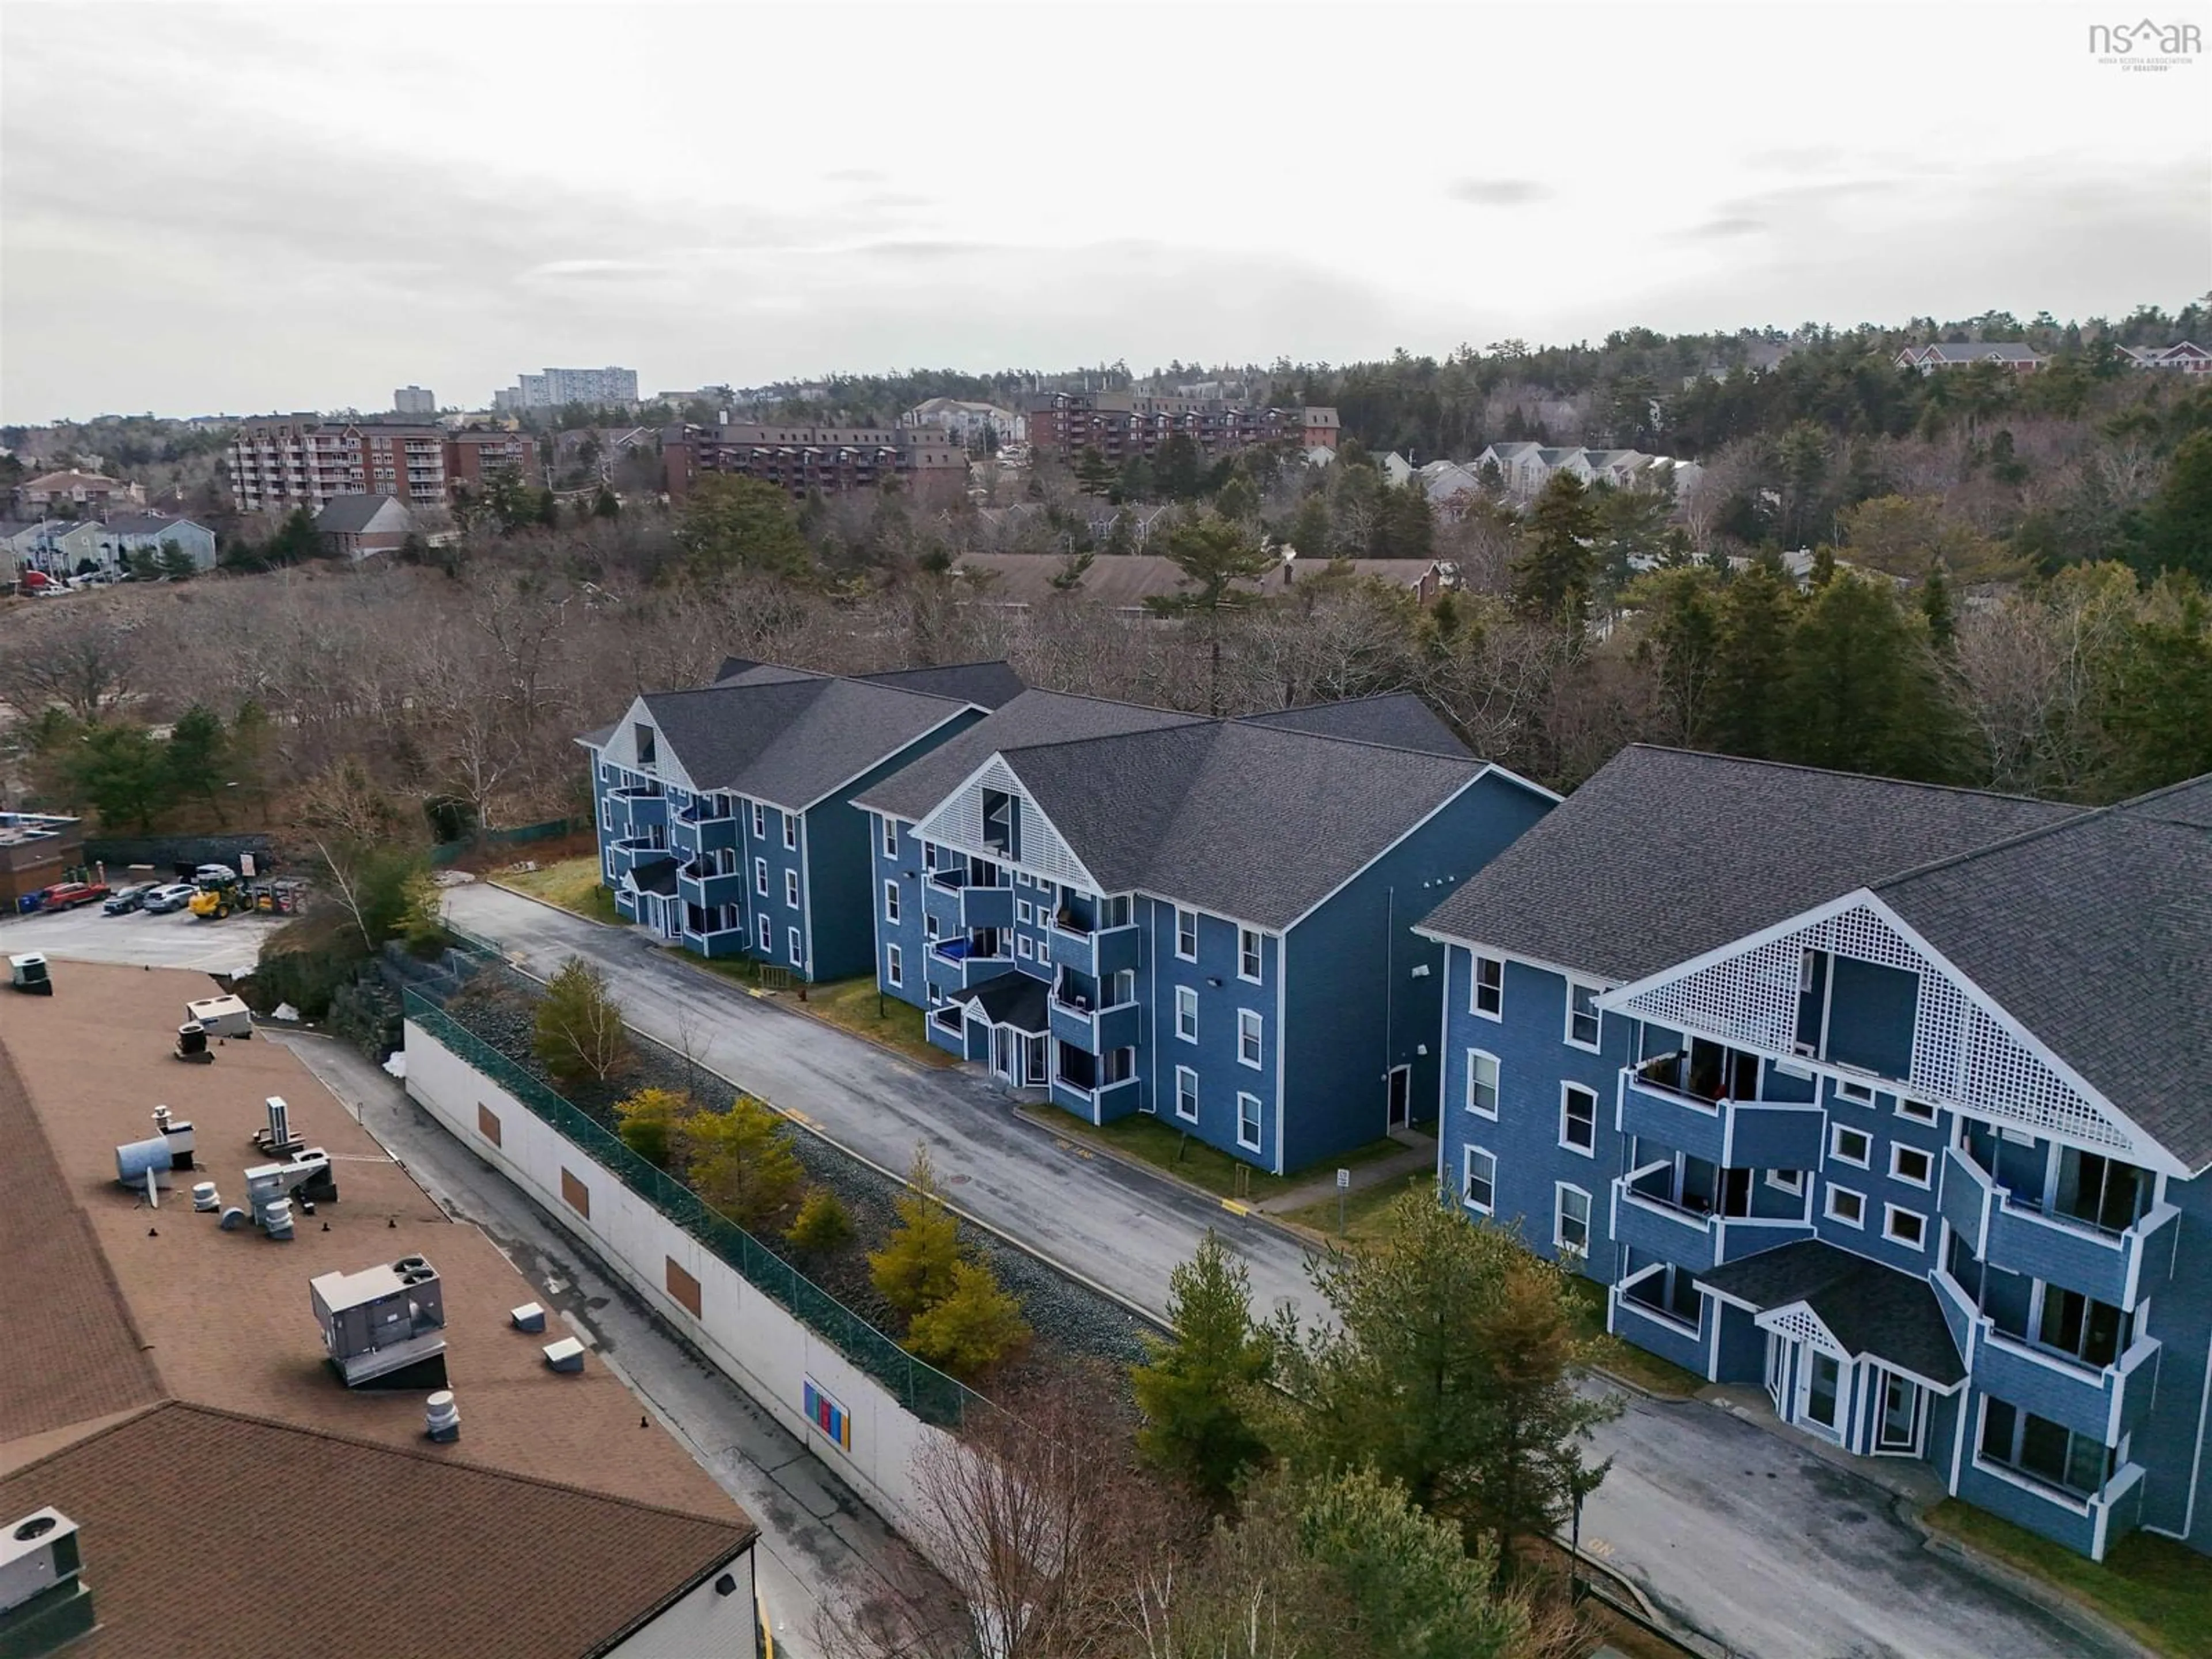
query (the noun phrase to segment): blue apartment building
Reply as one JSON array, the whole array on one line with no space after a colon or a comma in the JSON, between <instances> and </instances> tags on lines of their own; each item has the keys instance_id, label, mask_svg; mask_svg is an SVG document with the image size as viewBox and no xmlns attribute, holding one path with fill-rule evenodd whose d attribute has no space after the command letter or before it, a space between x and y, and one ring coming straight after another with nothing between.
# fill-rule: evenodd
<instances>
[{"instance_id":1,"label":"blue apartment building","mask_svg":"<svg viewBox=\"0 0 2212 1659\"><path fill-rule=\"evenodd\" d=\"M1625 752L1432 911L1419 932L1443 948L1439 1177L1447 1201L1506 1225L1607 1285L1613 1331L1709 1380L1763 1389L1780 1419L1860 1455L1924 1462L1953 1494L2094 1558L2136 1528L2212 1547L2204 1439L2212 1392L2212 778L2100 811L1639 746Z\"/></svg>"},{"instance_id":2,"label":"blue apartment building","mask_svg":"<svg viewBox=\"0 0 2212 1659\"><path fill-rule=\"evenodd\" d=\"M946 742L1024 689L1003 662L842 678L732 659L707 688L639 695L616 724L577 739L590 753L602 880L623 917L708 957L747 956L813 982L870 973L875 945L868 917L871 868L865 819L848 805L854 794Z\"/></svg>"},{"instance_id":3,"label":"blue apartment building","mask_svg":"<svg viewBox=\"0 0 2212 1659\"><path fill-rule=\"evenodd\" d=\"M1437 1096L1442 950L1413 934L1411 925L1539 819L1557 797L1474 757L1416 697L1391 696L1228 721L1030 690L908 766L856 791L874 860L870 896L879 987L925 1011L931 1041L1094 1123L1148 1112L1255 1166L1277 1174L1305 1166L1429 1115Z\"/></svg>"}]
</instances>

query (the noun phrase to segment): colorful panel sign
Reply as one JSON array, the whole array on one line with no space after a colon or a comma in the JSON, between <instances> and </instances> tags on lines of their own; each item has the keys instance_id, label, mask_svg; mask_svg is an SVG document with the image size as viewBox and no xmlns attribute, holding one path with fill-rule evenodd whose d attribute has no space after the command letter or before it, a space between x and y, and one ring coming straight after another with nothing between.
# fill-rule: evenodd
<instances>
[{"instance_id":1,"label":"colorful panel sign","mask_svg":"<svg viewBox=\"0 0 2212 1659\"><path fill-rule=\"evenodd\" d=\"M803 1378L803 1401L805 1413L811 1425L846 1452L851 1452L851 1422L848 1411L810 1377Z\"/></svg>"}]
</instances>

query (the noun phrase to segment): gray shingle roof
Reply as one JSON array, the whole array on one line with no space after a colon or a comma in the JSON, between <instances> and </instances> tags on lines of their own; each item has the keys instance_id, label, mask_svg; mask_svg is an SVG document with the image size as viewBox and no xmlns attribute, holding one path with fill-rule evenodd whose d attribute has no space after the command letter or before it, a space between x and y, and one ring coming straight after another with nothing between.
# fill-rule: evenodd
<instances>
[{"instance_id":1,"label":"gray shingle roof","mask_svg":"<svg viewBox=\"0 0 2212 1659\"><path fill-rule=\"evenodd\" d=\"M728 790L800 811L896 753L958 713L964 704L952 699L855 681L812 675L753 680L759 670L731 682L700 690L647 695L644 703L685 774L702 790Z\"/></svg>"},{"instance_id":2,"label":"gray shingle roof","mask_svg":"<svg viewBox=\"0 0 2212 1659\"><path fill-rule=\"evenodd\" d=\"M636 865L630 872L634 884L641 892L663 896L672 896L678 891L677 865L671 858Z\"/></svg>"},{"instance_id":3,"label":"gray shingle roof","mask_svg":"<svg viewBox=\"0 0 2212 1659\"><path fill-rule=\"evenodd\" d=\"M2212 779L2094 814L1874 884L1875 892L1930 944L2138 1125L2195 1170L2212 1164L2212 1106L2203 1092L2203 1061L2212 1035Z\"/></svg>"},{"instance_id":4,"label":"gray shingle roof","mask_svg":"<svg viewBox=\"0 0 2212 1659\"><path fill-rule=\"evenodd\" d=\"M985 1019L993 1024L1002 1024L1025 1033L1040 1033L1048 1029L1047 988L1043 981L1018 971L1010 971L988 980L963 1000L978 1006Z\"/></svg>"},{"instance_id":5,"label":"gray shingle roof","mask_svg":"<svg viewBox=\"0 0 2212 1659\"><path fill-rule=\"evenodd\" d=\"M1135 731L1203 723L1200 717L1100 699L1032 689L1024 691L983 720L887 779L881 780L855 798L855 805L912 821L921 818L997 750Z\"/></svg>"},{"instance_id":6,"label":"gray shingle roof","mask_svg":"<svg viewBox=\"0 0 2212 1659\"><path fill-rule=\"evenodd\" d=\"M404 505L392 495L360 494L333 496L315 517L314 528L321 533L358 534L369 529L376 517L387 507L395 509L399 516L392 527L403 528L412 522Z\"/></svg>"},{"instance_id":7,"label":"gray shingle roof","mask_svg":"<svg viewBox=\"0 0 2212 1659\"><path fill-rule=\"evenodd\" d=\"M1467 757L1472 753L1441 719L1415 693L1401 692L1287 709L1246 717L1249 723L1331 736L1457 757Z\"/></svg>"},{"instance_id":8,"label":"gray shingle roof","mask_svg":"<svg viewBox=\"0 0 2212 1659\"><path fill-rule=\"evenodd\" d=\"M1929 1282L1817 1240L1805 1240L1739 1260L1698 1275L1698 1281L1765 1310L1804 1302L1855 1358L1869 1355L1946 1388L1964 1380L1965 1370Z\"/></svg>"},{"instance_id":9,"label":"gray shingle roof","mask_svg":"<svg viewBox=\"0 0 2212 1659\"><path fill-rule=\"evenodd\" d=\"M956 698L989 709L999 709L1025 690L1024 683L1005 660L993 660L966 664L911 669L855 676L872 683Z\"/></svg>"},{"instance_id":10,"label":"gray shingle roof","mask_svg":"<svg viewBox=\"0 0 2212 1659\"><path fill-rule=\"evenodd\" d=\"M1424 930L1625 982L1684 961L1884 877L2081 815L2081 809L2051 803L1634 744L1623 751L1427 917Z\"/></svg>"}]
</instances>

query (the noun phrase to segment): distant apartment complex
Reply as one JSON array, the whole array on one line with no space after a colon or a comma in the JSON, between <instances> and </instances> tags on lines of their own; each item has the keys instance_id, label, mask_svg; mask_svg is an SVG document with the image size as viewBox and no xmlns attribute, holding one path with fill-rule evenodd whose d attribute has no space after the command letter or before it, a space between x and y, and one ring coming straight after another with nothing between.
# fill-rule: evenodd
<instances>
[{"instance_id":1,"label":"distant apartment complex","mask_svg":"<svg viewBox=\"0 0 2212 1659\"><path fill-rule=\"evenodd\" d=\"M769 423L725 423L713 428L684 424L665 428L661 438L665 488L672 501L684 498L700 473L714 472L754 477L786 489L797 500L811 494L835 495L876 487L895 478L919 502L943 506L964 495L969 478L965 446L930 427L837 428Z\"/></svg>"},{"instance_id":2,"label":"distant apartment complex","mask_svg":"<svg viewBox=\"0 0 2212 1659\"><path fill-rule=\"evenodd\" d=\"M2008 372L2031 373L2043 367L2049 360L2023 343L2007 342L1954 342L1904 348L1894 359L1898 367L1915 369L1923 374L1979 362L1993 362Z\"/></svg>"},{"instance_id":3,"label":"distant apartment complex","mask_svg":"<svg viewBox=\"0 0 2212 1659\"><path fill-rule=\"evenodd\" d=\"M471 489L501 465L516 467L526 482L538 482L536 445L526 435L484 428L449 433L442 425L395 421L329 419L309 413L242 421L233 441L228 458L232 489L240 511L283 513L301 506L318 513L335 497L349 495L389 495L416 508L445 507L456 484Z\"/></svg>"},{"instance_id":4,"label":"distant apartment complex","mask_svg":"<svg viewBox=\"0 0 2212 1659\"><path fill-rule=\"evenodd\" d=\"M1110 464L1155 457L1161 445L1175 435L1188 435L1207 459L1258 445L1281 442L1305 450L1337 448L1340 428L1334 408L1262 408L1214 399L1127 392L1060 392L1038 395L1026 409L1027 437L1036 453L1070 458L1094 449Z\"/></svg>"},{"instance_id":5,"label":"distant apartment complex","mask_svg":"<svg viewBox=\"0 0 2212 1659\"><path fill-rule=\"evenodd\" d=\"M507 412L560 408L571 404L599 406L638 403L638 379L636 370L611 366L595 369L547 368L539 374L520 374L516 386L495 392L493 401L494 410Z\"/></svg>"},{"instance_id":6,"label":"distant apartment complex","mask_svg":"<svg viewBox=\"0 0 2212 1659\"><path fill-rule=\"evenodd\" d=\"M1632 450L1544 446L1529 441L1489 445L1468 466L1478 478L1486 466L1495 465L1508 495L1524 500L1539 494L1557 473L1571 473L1586 485L1602 483L1620 489L1670 483L1679 495L1688 489L1703 473L1699 465ZM1425 479L1430 469L1420 469Z\"/></svg>"},{"instance_id":7,"label":"distant apartment complex","mask_svg":"<svg viewBox=\"0 0 2212 1659\"><path fill-rule=\"evenodd\" d=\"M926 400L899 417L902 428L933 428L970 448L984 441L987 431L1003 445L1027 441L1027 420L1022 413L986 402L939 397Z\"/></svg>"},{"instance_id":8,"label":"distant apartment complex","mask_svg":"<svg viewBox=\"0 0 2212 1659\"><path fill-rule=\"evenodd\" d=\"M394 391L393 397L395 411L399 414L428 416L435 414L437 406L434 392L428 388L410 385Z\"/></svg>"},{"instance_id":9,"label":"distant apartment complex","mask_svg":"<svg viewBox=\"0 0 2212 1659\"><path fill-rule=\"evenodd\" d=\"M2133 368L2193 374L2212 373L2212 351L2186 341L2167 347L2120 347L2121 354Z\"/></svg>"}]
</instances>

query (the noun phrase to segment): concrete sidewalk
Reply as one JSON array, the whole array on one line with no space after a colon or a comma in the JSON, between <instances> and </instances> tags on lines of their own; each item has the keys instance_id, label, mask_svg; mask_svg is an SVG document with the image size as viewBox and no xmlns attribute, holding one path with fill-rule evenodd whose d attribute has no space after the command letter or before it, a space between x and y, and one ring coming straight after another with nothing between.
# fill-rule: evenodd
<instances>
[{"instance_id":1,"label":"concrete sidewalk","mask_svg":"<svg viewBox=\"0 0 2212 1659\"><path fill-rule=\"evenodd\" d=\"M1437 1154L1437 1140L1411 1131L1396 1131L1391 1138L1403 1141L1401 1152L1349 1168L1346 1194L1354 1194L1376 1186L1435 1170ZM1334 1168L1313 1179L1250 1206L1253 1209L1267 1214L1282 1215L1336 1198L1339 1189Z\"/></svg>"}]
</instances>

